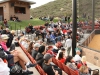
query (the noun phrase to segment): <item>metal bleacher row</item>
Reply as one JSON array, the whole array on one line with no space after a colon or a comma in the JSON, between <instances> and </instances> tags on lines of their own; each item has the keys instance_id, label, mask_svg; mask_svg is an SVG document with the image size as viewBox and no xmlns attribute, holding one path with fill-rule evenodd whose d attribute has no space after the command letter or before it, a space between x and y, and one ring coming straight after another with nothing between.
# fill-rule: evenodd
<instances>
[{"instance_id":1,"label":"metal bleacher row","mask_svg":"<svg viewBox=\"0 0 100 75\"><path fill-rule=\"evenodd\" d=\"M55 65L56 65L66 73L66 74L71 75L79 75L79 74L70 68L68 67L64 64L63 64L57 60L56 61L55 57L53 57L52 60ZM23 46L19 43L20 46L23 51L27 56L32 63L36 63L35 59L31 56ZM41 75L47 75L42 68L38 65L35 67L40 74Z\"/></svg>"},{"instance_id":2,"label":"metal bleacher row","mask_svg":"<svg viewBox=\"0 0 100 75\"><path fill-rule=\"evenodd\" d=\"M86 25L84 26L82 26L82 28L83 30L88 29L92 29L92 26ZM95 24L94 29L100 29L100 24Z\"/></svg>"}]
</instances>

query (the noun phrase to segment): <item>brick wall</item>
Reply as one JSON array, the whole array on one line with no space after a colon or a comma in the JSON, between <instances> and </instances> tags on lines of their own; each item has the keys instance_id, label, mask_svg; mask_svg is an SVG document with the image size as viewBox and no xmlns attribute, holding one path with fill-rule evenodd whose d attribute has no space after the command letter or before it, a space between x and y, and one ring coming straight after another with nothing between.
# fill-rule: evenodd
<instances>
[{"instance_id":1,"label":"brick wall","mask_svg":"<svg viewBox=\"0 0 100 75\"><path fill-rule=\"evenodd\" d=\"M13 15L17 16L20 20L29 20L30 18L30 10L29 5L31 4L25 3L23 2L22 4L18 3L15 3L14 6L25 7L26 9L26 14L19 14L21 13L17 14L14 12L14 7L11 7L11 3L10 2L6 2L1 4L0 3L0 7L3 7L4 19L10 20L10 16L12 15L13 17Z\"/></svg>"},{"instance_id":2,"label":"brick wall","mask_svg":"<svg viewBox=\"0 0 100 75\"><path fill-rule=\"evenodd\" d=\"M10 14L8 15L12 16L10 15L14 16L13 15L17 16L20 20L29 20L30 18L30 10L29 6L28 8L29 4L23 4L25 3L19 4L21 3L15 3L14 6L25 7L26 9L26 14L16 13L14 11L14 7L11 7L9 2Z\"/></svg>"},{"instance_id":3,"label":"brick wall","mask_svg":"<svg viewBox=\"0 0 100 75\"><path fill-rule=\"evenodd\" d=\"M9 3L7 2L0 4L0 7L4 7L3 8L4 19L10 20L9 19Z\"/></svg>"}]
</instances>

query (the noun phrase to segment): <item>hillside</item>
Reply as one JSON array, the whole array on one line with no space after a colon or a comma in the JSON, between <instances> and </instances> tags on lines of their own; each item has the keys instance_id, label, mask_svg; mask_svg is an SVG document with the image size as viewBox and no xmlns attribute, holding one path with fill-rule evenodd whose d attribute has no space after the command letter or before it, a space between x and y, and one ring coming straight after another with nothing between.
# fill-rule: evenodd
<instances>
[{"instance_id":1,"label":"hillside","mask_svg":"<svg viewBox=\"0 0 100 75\"><path fill-rule=\"evenodd\" d=\"M71 15L71 12L72 8L71 10L72 6L71 7L72 3L71 1L73 0L56 0L52 2L50 2L48 3L39 7L32 9L31 10L31 15L35 17L46 16L60 16L67 15L65 14ZM67 9L67 10L66 11L66 9Z\"/></svg>"},{"instance_id":2,"label":"hillside","mask_svg":"<svg viewBox=\"0 0 100 75\"><path fill-rule=\"evenodd\" d=\"M33 17L48 16L60 16L58 17L63 16L67 16L65 15L71 16L72 14L72 0L56 0L52 2L50 2L48 3L39 7L32 9L31 10L31 14ZM77 4L78 16L81 16L82 18L83 14L84 13L85 13L87 17L88 15L91 19L92 17L92 0L77 0ZM99 11L100 13L100 0L94 0L95 2L95 16L98 18L100 16Z\"/></svg>"}]
</instances>

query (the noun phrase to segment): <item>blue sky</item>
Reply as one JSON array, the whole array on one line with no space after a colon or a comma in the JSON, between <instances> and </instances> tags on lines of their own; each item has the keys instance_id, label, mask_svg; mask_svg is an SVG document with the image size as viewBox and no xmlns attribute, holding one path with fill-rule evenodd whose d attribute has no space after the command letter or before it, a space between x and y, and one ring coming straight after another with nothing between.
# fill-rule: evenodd
<instances>
[{"instance_id":1,"label":"blue sky","mask_svg":"<svg viewBox=\"0 0 100 75\"><path fill-rule=\"evenodd\" d=\"M53 1L55 0L30 0L28 1L33 1L37 3L33 5L32 4L31 8L34 8L45 4L49 2Z\"/></svg>"}]
</instances>

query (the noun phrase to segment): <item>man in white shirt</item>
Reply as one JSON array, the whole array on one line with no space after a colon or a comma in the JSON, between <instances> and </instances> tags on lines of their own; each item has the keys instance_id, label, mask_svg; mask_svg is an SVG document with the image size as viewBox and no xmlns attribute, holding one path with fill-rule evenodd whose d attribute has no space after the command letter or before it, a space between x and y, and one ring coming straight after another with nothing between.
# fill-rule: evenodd
<instances>
[{"instance_id":1,"label":"man in white shirt","mask_svg":"<svg viewBox=\"0 0 100 75\"><path fill-rule=\"evenodd\" d=\"M76 55L74 57L74 61L81 61L81 57L80 56L81 52L78 50L76 50Z\"/></svg>"},{"instance_id":2,"label":"man in white shirt","mask_svg":"<svg viewBox=\"0 0 100 75\"><path fill-rule=\"evenodd\" d=\"M65 47L67 47L67 53L69 57L69 55L71 50L72 44L72 40L69 36L65 43Z\"/></svg>"}]
</instances>

